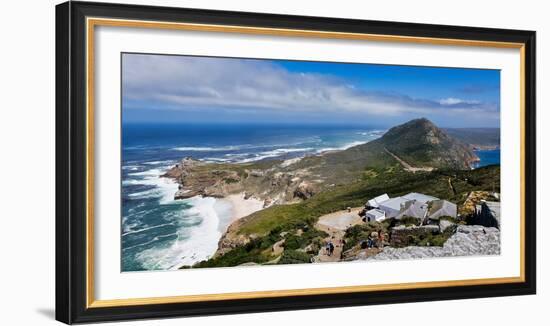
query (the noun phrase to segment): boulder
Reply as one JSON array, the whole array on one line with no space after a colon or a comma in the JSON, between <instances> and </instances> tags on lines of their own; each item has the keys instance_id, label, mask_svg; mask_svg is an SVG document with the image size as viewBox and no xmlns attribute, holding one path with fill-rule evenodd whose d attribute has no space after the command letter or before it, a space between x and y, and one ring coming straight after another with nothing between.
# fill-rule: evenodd
<instances>
[{"instance_id":1,"label":"boulder","mask_svg":"<svg viewBox=\"0 0 550 326\"><path fill-rule=\"evenodd\" d=\"M309 198L313 196L317 191L316 187L311 183L306 181L302 181L297 187L294 191L293 196L304 200Z\"/></svg>"},{"instance_id":2,"label":"boulder","mask_svg":"<svg viewBox=\"0 0 550 326\"><path fill-rule=\"evenodd\" d=\"M193 190L181 188L175 193L174 198L176 200L186 199L189 198L202 195L202 192L198 190Z\"/></svg>"},{"instance_id":3,"label":"boulder","mask_svg":"<svg viewBox=\"0 0 550 326\"><path fill-rule=\"evenodd\" d=\"M439 225L439 231L442 233L450 227L452 227L456 225L456 224L450 221L446 220L440 220Z\"/></svg>"}]
</instances>

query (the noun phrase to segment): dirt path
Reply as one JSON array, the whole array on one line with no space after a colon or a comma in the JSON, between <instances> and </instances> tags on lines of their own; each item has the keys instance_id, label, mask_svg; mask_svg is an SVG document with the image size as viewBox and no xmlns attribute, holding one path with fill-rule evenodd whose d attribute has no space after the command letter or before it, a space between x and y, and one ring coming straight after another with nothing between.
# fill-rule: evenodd
<instances>
[{"instance_id":1,"label":"dirt path","mask_svg":"<svg viewBox=\"0 0 550 326\"><path fill-rule=\"evenodd\" d=\"M319 230L326 232L329 236L324 239L324 246L319 251L318 255L313 258L313 262L335 262L341 259L343 248L343 244L342 240L344 240L345 230L350 227L357 224L363 223L362 219L358 214L364 207L352 208L351 211L344 210L321 216L315 226ZM326 249L326 244L331 241L335 246L333 254L329 256Z\"/></svg>"},{"instance_id":2,"label":"dirt path","mask_svg":"<svg viewBox=\"0 0 550 326\"><path fill-rule=\"evenodd\" d=\"M448 179L448 183L450 188L453 193L453 195L456 195L457 193L455 189L453 183L452 185L452 180L450 176Z\"/></svg>"},{"instance_id":3,"label":"dirt path","mask_svg":"<svg viewBox=\"0 0 550 326\"><path fill-rule=\"evenodd\" d=\"M414 173L419 171L428 172L432 171L434 169L431 167L414 167L409 164L385 148L384 148L387 153L389 154L399 162L404 168L407 171Z\"/></svg>"},{"instance_id":4,"label":"dirt path","mask_svg":"<svg viewBox=\"0 0 550 326\"><path fill-rule=\"evenodd\" d=\"M283 239L273 244L272 249L272 255L274 256L278 256L282 254L284 250L284 246L283 245L285 241L285 239Z\"/></svg>"}]
</instances>

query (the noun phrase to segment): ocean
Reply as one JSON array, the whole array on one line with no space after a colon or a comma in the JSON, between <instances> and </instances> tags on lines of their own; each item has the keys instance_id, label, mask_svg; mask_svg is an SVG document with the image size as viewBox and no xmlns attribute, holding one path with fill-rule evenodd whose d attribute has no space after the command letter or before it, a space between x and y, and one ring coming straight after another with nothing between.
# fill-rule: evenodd
<instances>
[{"instance_id":1,"label":"ocean","mask_svg":"<svg viewBox=\"0 0 550 326\"><path fill-rule=\"evenodd\" d=\"M122 130L122 219L121 232L122 254L122 271L169 270L207 259L216 251L219 239L230 223L232 207L227 202L211 198L192 198L184 200L172 200L178 187L177 183L159 176L185 156L209 162L249 162L272 159L289 159L330 150L344 149L379 138L386 130L378 128L339 126L251 125L165 124L124 124ZM480 166L500 163L500 151L477 151Z\"/></svg>"},{"instance_id":2,"label":"ocean","mask_svg":"<svg viewBox=\"0 0 550 326\"><path fill-rule=\"evenodd\" d=\"M498 149L482 150L478 150L474 151L477 156L479 157L480 161L475 163L472 167L477 168L489 165L500 164L500 148L496 148Z\"/></svg>"},{"instance_id":3,"label":"ocean","mask_svg":"<svg viewBox=\"0 0 550 326\"><path fill-rule=\"evenodd\" d=\"M288 159L330 150L345 149L380 137L386 130L363 127L322 126L241 125L125 124L122 129L122 271L163 270L176 269L182 265L189 265L209 258L217 248L218 241L228 225L231 217L231 207L226 202L212 198L195 198L175 201L173 196L177 189L177 184L168 179L159 177L184 156L211 162L250 162L271 159Z\"/></svg>"}]
</instances>

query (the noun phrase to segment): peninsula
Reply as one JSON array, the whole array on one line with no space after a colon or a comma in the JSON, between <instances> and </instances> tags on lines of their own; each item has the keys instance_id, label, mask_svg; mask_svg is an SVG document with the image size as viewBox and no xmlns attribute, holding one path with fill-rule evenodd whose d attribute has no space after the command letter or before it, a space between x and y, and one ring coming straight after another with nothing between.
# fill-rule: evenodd
<instances>
[{"instance_id":1,"label":"peninsula","mask_svg":"<svg viewBox=\"0 0 550 326\"><path fill-rule=\"evenodd\" d=\"M499 228L479 221L481 207L485 201L498 202L500 183L500 167L496 165L474 169L470 167L479 160L474 151L479 145L466 142L458 130L448 131L439 128L429 120L423 118L413 120L390 129L378 139L340 151L333 151L284 160L277 159L248 163L210 163L187 157L169 169L163 176L174 180L179 184L174 199L184 199L197 196L223 198L238 196L263 203L253 213L233 221L220 239L216 253L209 259L184 268L265 264L310 263L391 257L399 257L404 248L403 257L412 257L415 250L426 256L472 254L494 254L499 252ZM396 208L401 215L391 216L377 207L369 207L370 200L383 194L389 198L406 198L411 194L421 194L430 201L402 200L404 206ZM455 212L431 220L428 213L439 200L455 206ZM366 218L367 211L375 208L384 213L384 218ZM425 216L416 216L410 205L417 205ZM327 251L329 244L337 248L332 252ZM489 241L489 247L480 244Z\"/></svg>"}]
</instances>

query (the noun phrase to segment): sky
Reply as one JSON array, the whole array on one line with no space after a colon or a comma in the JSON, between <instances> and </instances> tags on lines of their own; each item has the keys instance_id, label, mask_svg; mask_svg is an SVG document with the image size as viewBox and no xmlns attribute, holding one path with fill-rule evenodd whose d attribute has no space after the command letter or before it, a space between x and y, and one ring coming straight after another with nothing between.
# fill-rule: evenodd
<instances>
[{"instance_id":1,"label":"sky","mask_svg":"<svg viewBox=\"0 0 550 326\"><path fill-rule=\"evenodd\" d=\"M246 123L317 124L346 124L388 127L416 118L425 117L442 127L500 127L500 70L495 70L343 63L187 56L123 53L122 58L122 123Z\"/></svg>"}]
</instances>

